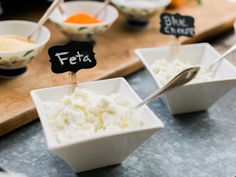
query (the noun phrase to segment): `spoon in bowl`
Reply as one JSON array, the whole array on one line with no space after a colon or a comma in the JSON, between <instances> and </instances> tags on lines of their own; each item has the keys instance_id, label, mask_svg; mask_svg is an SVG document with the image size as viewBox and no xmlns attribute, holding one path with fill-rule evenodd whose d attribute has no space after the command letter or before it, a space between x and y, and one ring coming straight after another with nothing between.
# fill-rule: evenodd
<instances>
[{"instance_id":1,"label":"spoon in bowl","mask_svg":"<svg viewBox=\"0 0 236 177\"><path fill-rule=\"evenodd\" d=\"M225 52L215 61L206 68L208 70L210 70L212 67L223 59L234 51L236 50L236 44L235 44L231 47Z\"/></svg>"},{"instance_id":2,"label":"spoon in bowl","mask_svg":"<svg viewBox=\"0 0 236 177\"><path fill-rule=\"evenodd\" d=\"M200 67L198 66L194 67L192 67L188 68L181 72L176 75L173 79L160 89L152 94L144 100L133 107L133 109L137 109L148 103L154 99L168 92L173 89L183 85L189 82L194 78L195 78L198 73L200 69Z\"/></svg>"},{"instance_id":3,"label":"spoon in bowl","mask_svg":"<svg viewBox=\"0 0 236 177\"><path fill-rule=\"evenodd\" d=\"M46 11L38 22L36 26L35 27L28 36L27 38L30 42L32 37L35 33L36 33L47 20L54 9L60 4L62 0L54 0L53 2Z\"/></svg>"},{"instance_id":4,"label":"spoon in bowl","mask_svg":"<svg viewBox=\"0 0 236 177\"><path fill-rule=\"evenodd\" d=\"M193 67L186 69L178 74L169 82L163 87L159 90L150 95L149 97L144 100L140 103L134 106L134 109L137 109L144 105L148 103L157 97L158 97L167 92L173 89L183 85L187 83L193 79L198 73L200 69L200 67L196 66L198 67ZM231 53L236 50L236 44L231 47L224 53L215 61L206 68L206 70L208 70L210 69L216 64Z\"/></svg>"},{"instance_id":5,"label":"spoon in bowl","mask_svg":"<svg viewBox=\"0 0 236 177\"><path fill-rule=\"evenodd\" d=\"M102 13L100 12L104 12L102 11L105 10L108 5L109 4L111 0L105 0L103 4L99 10L93 15L96 17L97 17Z\"/></svg>"}]
</instances>

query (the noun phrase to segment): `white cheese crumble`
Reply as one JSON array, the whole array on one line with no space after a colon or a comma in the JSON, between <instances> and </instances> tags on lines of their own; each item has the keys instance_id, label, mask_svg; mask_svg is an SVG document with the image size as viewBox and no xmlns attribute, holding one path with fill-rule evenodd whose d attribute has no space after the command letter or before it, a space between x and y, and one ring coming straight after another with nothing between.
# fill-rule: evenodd
<instances>
[{"instance_id":1,"label":"white cheese crumble","mask_svg":"<svg viewBox=\"0 0 236 177\"><path fill-rule=\"evenodd\" d=\"M165 85L166 84L176 75L183 70L193 66L193 65L187 62L182 62L181 60L177 59L173 59L172 61L168 61L165 59L159 59L154 62L154 63L151 67L151 68L161 85ZM208 71L203 67L202 66L197 76L191 81L189 82L192 83L203 82L210 81L214 80L214 73L208 70Z\"/></svg>"},{"instance_id":2,"label":"white cheese crumble","mask_svg":"<svg viewBox=\"0 0 236 177\"><path fill-rule=\"evenodd\" d=\"M133 104L126 98L120 94L113 94L109 96L99 95L91 91L84 89L80 89L76 88L74 92L70 96L65 96L61 101L57 102L44 102L44 108L49 121L49 124L53 131L58 142L61 143L88 137L98 134L121 131L121 130L142 127L143 123L139 118L137 110L132 110L131 108Z\"/></svg>"}]
</instances>

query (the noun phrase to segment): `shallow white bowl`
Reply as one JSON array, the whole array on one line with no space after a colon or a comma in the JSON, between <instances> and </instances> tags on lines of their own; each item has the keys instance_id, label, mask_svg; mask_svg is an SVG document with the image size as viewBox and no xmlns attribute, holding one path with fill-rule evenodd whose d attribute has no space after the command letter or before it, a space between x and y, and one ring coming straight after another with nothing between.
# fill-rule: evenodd
<instances>
[{"instance_id":1,"label":"shallow white bowl","mask_svg":"<svg viewBox=\"0 0 236 177\"><path fill-rule=\"evenodd\" d=\"M8 52L0 51L0 69L16 69L26 67L26 66L43 48L47 42L50 38L50 33L48 29L47 28L43 26L32 38L37 44L36 46L28 49L18 51ZM34 22L18 20L12 20L8 21L0 21L0 35L10 34L13 35L23 36L27 37L35 26L36 26L36 23Z\"/></svg>"},{"instance_id":2,"label":"shallow white bowl","mask_svg":"<svg viewBox=\"0 0 236 177\"><path fill-rule=\"evenodd\" d=\"M120 12L124 14L128 20L142 21L149 20L150 16L151 17L157 12L165 8L171 1L172 0L156 0L156 2L152 4L148 3L147 4L144 0L142 3L143 4L132 2L132 0L112 0L112 3L118 8Z\"/></svg>"},{"instance_id":3,"label":"shallow white bowl","mask_svg":"<svg viewBox=\"0 0 236 177\"><path fill-rule=\"evenodd\" d=\"M68 86L55 87L36 90L32 91L31 94L41 121L47 141L48 148L67 162L76 172L80 172L97 168L118 164L122 162L125 158L147 139L158 130L163 127L163 124L147 106L142 107L141 109L142 114L140 115L144 122L144 126L140 128L123 130L116 133L109 133L101 135L92 136L88 138L80 139L70 143L59 144L55 139L53 133L49 127L47 118L44 113L43 104L44 101L58 101L65 95L72 93L72 87L67 85ZM99 94L110 95L114 93L121 93L126 96L135 103L139 103L140 99L125 80L122 78L114 78L116 79L104 80L79 84L78 88L85 88L93 91Z\"/></svg>"},{"instance_id":4,"label":"shallow white bowl","mask_svg":"<svg viewBox=\"0 0 236 177\"><path fill-rule=\"evenodd\" d=\"M101 23L91 24L82 24L68 23L63 21L66 19L63 14L61 14L58 8L54 10L49 19L63 32L63 34L71 40L80 41L91 41L108 29L112 24L118 17L118 11L113 6L109 5L108 5L106 9L100 14L98 18L99 18L103 21ZM72 1L70 2L66 2L64 3L64 7L66 14L68 17L75 14L76 13L82 12L86 12L90 14L95 14L103 4L102 2L90 1Z\"/></svg>"},{"instance_id":5,"label":"shallow white bowl","mask_svg":"<svg viewBox=\"0 0 236 177\"><path fill-rule=\"evenodd\" d=\"M236 86L236 68L230 63L225 59L220 63L211 69L215 72L215 77L218 79L208 82L190 83L184 86L171 91L163 96L162 98L165 104L168 108L172 114L176 114L207 110L210 107L219 99L229 91ZM189 62L194 65L199 65L207 67L210 64L217 59L220 55L212 46L206 43L201 43L199 44L183 45L180 50L180 54L178 58L184 62ZM162 86L155 75L151 68L151 67L156 60L165 58L166 59L171 60L171 47L159 47L161 48L137 49L135 51L155 80L157 85L162 88Z\"/></svg>"}]
</instances>

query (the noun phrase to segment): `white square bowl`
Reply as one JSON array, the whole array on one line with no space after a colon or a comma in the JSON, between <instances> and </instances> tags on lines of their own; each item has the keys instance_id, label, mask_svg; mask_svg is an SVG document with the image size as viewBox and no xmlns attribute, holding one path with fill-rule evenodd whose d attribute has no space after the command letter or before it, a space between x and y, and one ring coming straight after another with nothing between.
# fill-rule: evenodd
<instances>
[{"instance_id":1,"label":"white square bowl","mask_svg":"<svg viewBox=\"0 0 236 177\"><path fill-rule=\"evenodd\" d=\"M92 136L88 138L81 139L68 143L57 143L52 131L49 126L47 117L45 115L45 111L43 108L43 102L48 101L58 101L65 95L71 94L72 90L72 86L68 85L66 86L62 86L35 90L31 91L31 95L35 104L44 132L49 150L56 154L67 162L76 172L80 172L102 167L119 164L132 152L159 129L164 127L163 124L147 106L141 107L141 117L144 122L144 127L133 129L128 129L114 133L109 133L101 135ZM97 81L86 83L82 83L77 86L80 88L84 88L96 92L97 94L110 95L114 93L121 93L135 103L142 101L140 99L129 85L125 79L121 78L112 79Z\"/></svg>"},{"instance_id":2,"label":"white square bowl","mask_svg":"<svg viewBox=\"0 0 236 177\"><path fill-rule=\"evenodd\" d=\"M177 114L193 112L198 111L205 111L210 107L219 99L234 87L236 86L236 68L230 63L224 59L223 61L212 68L215 73L216 80L210 81L208 82L190 83L184 86L169 92L162 97L163 102L164 102L168 109L172 114ZM184 45L180 47L180 53L178 58L184 62L189 62L194 65L209 66L213 61L217 59L220 55L210 44L206 43L201 43L197 44ZM151 68L151 67L156 60L164 58L171 61L172 60L171 55L172 47L159 47L161 48L156 48L136 49L135 52L141 60L156 82L159 87L163 87L160 83Z\"/></svg>"}]
</instances>

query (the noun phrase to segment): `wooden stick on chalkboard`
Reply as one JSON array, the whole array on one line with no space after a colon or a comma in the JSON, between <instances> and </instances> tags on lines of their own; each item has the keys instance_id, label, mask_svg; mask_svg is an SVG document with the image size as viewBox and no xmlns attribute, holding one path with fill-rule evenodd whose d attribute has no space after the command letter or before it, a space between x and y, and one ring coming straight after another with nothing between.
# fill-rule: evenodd
<instances>
[{"instance_id":1,"label":"wooden stick on chalkboard","mask_svg":"<svg viewBox=\"0 0 236 177\"><path fill-rule=\"evenodd\" d=\"M178 58L179 56L180 51L181 43L179 39L180 38L175 37L174 41L172 45L172 53L171 57L174 59Z\"/></svg>"},{"instance_id":2,"label":"wooden stick on chalkboard","mask_svg":"<svg viewBox=\"0 0 236 177\"><path fill-rule=\"evenodd\" d=\"M175 36L175 39L173 44L173 48L171 56L173 58L178 58L179 56L181 41L180 43L179 37L183 36L192 37L195 35L194 22L195 21L193 17L191 16L185 16L178 14L180 13L172 14L169 13L163 12L160 17L161 21L160 22L161 26L160 31L161 33L167 35L171 35Z\"/></svg>"},{"instance_id":3,"label":"wooden stick on chalkboard","mask_svg":"<svg viewBox=\"0 0 236 177\"><path fill-rule=\"evenodd\" d=\"M70 81L69 84L71 84L74 91L75 87L76 89L77 83L77 77L76 72L69 72Z\"/></svg>"},{"instance_id":4,"label":"wooden stick on chalkboard","mask_svg":"<svg viewBox=\"0 0 236 177\"><path fill-rule=\"evenodd\" d=\"M51 67L52 72L56 73L57 74L62 73L69 72L69 84L71 84L73 88L76 88L77 84L77 80L76 73L77 72L82 69L87 69L95 67L97 63L95 57L95 53L94 53L92 44L89 42L77 42L73 41L66 44L62 46L53 46L48 49L48 53L50 57Z\"/></svg>"}]
</instances>

